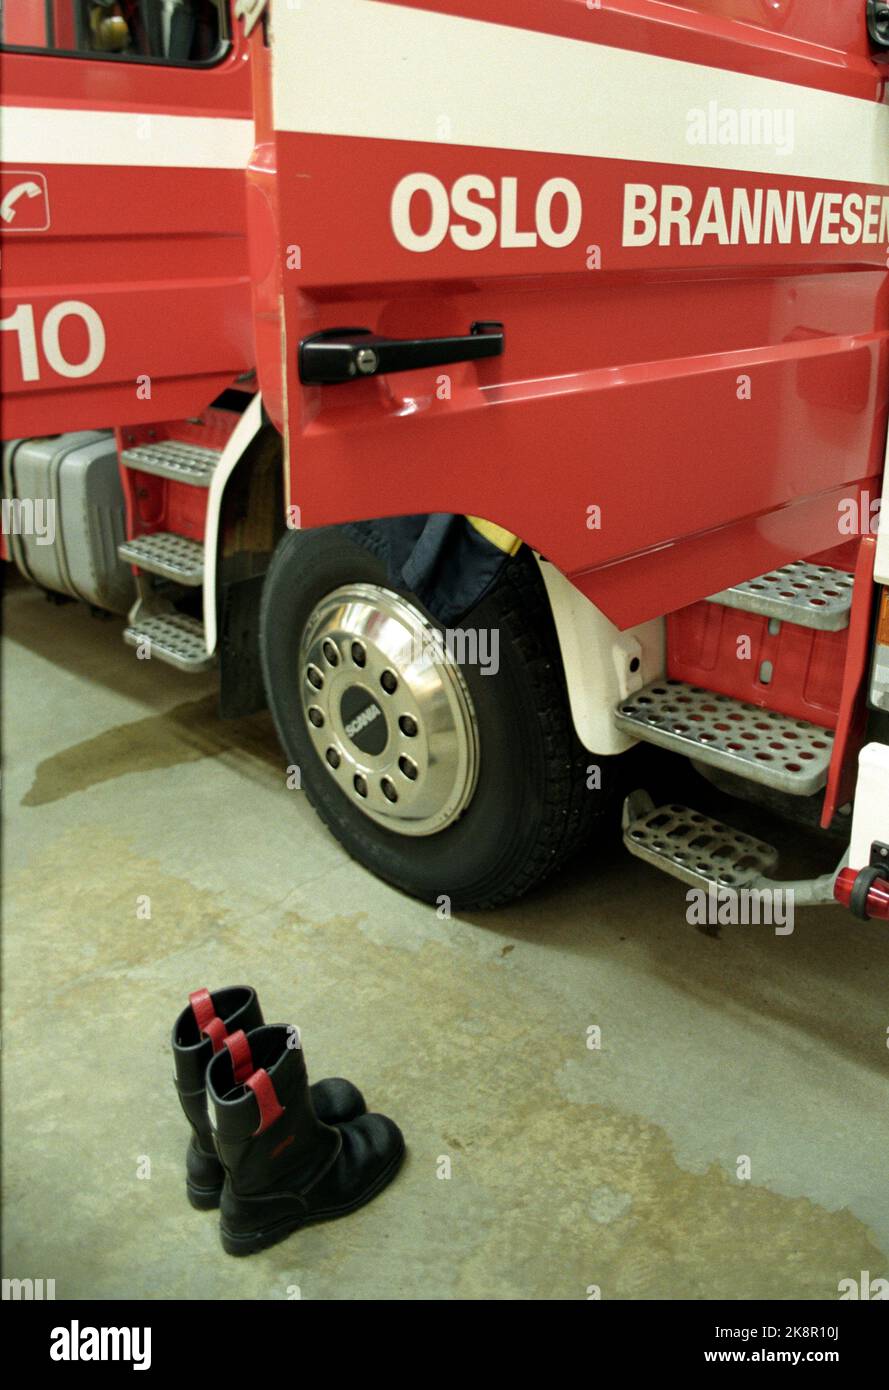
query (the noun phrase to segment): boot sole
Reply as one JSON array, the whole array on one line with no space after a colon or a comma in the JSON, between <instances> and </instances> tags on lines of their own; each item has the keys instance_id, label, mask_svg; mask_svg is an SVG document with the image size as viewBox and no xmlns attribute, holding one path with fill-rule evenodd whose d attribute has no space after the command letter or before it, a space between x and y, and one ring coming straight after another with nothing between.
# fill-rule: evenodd
<instances>
[{"instance_id":1,"label":"boot sole","mask_svg":"<svg viewBox=\"0 0 889 1390\"><path fill-rule=\"evenodd\" d=\"M406 1147L402 1141L400 1149L381 1172L373 1184L351 1203L342 1206L313 1213L309 1216L292 1218L260 1231L243 1234L233 1234L220 1224L221 1242L226 1253L235 1256L244 1256L275 1245L300 1228L336 1219L350 1214L369 1202L394 1178L401 1166L406 1153Z\"/></svg>"},{"instance_id":2,"label":"boot sole","mask_svg":"<svg viewBox=\"0 0 889 1390\"><path fill-rule=\"evenodd\" d=\"M212 1210L219 1207L222 1193L222 1186L210 1188L197 1186L187 1181L186 1186L187 1197L192 1207L198 1210Z\"/></svg>"}]
</instances>

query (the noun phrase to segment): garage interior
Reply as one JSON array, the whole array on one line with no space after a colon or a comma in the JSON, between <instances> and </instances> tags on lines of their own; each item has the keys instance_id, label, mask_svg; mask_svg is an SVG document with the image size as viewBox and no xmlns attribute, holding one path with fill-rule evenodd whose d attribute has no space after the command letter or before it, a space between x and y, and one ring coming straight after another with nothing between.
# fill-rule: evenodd
<instances>
[{"instance_id":1,"label":"garage interior","mask_svg":"<svg viewBox=\"0 0 889 1390\"><path fill-rule=\"evenodd\" d=\"M445 917L381 883L344 854L298 790L291 788L269 714L218 721L216 681L139 661L121 644L119 619L97 620L80 604L55 605L14 579L6 590L3 659L5 842L4 1032L5 1272L55 1279L57 1298L229 1298L290 1299L835 1299L841 1278L889 1275L885 982L889 940L877 923L858 922L838 907L799 910L794 934L780 938L767 926L728 927L712 937L687 924L684 886L623 853L617 837L510 909ZM191 988L255 985L269 1020L301 1026L311 1078L347 1075L404 1129L409 1157L392 1187L349 1219L310 1228L236 1266L220 1252L216 1217L186 1205L182 1164L187 1135L172 1081L169 1031ZM820 872L824 846L762 812L735 805L733 821L778 845L790 874Z\"/></svg>"}]
</instances>

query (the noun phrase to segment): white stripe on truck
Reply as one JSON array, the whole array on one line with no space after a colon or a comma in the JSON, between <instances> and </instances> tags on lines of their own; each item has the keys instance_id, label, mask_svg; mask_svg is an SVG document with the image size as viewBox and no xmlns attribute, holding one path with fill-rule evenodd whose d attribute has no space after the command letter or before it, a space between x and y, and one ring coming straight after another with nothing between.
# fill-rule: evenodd
<instances>
[{"instance_id":1,"label":"white stripe on truck","mask_svg":"<svg viewBox=\"0 0 889 1390\"><path fill-rule=\"evenodd\" d=\"M610 158L862 183L889 184L889 106L797 85L513 27L368 0L300 0L299 5L276 4L273 17L273 84L275 124L277 130ZM736 112L741 135L746 112L749 135L754 112L772 113L773 143L713 143L711 136L727 128ZM595 36L597 10L587 11L591 37Z\"/></svg>"},{"instance_id":2,"label":"white stripe on truck","mask_svg":"<svg viewBox=\"0 0 889 1390\"><path fill-rule=\"evenodd\" d=\"M6 165L40 166L51 165L237 169L246 167L254 145L253 121L245 119L169 115L156 113L7 105L0 109L0 156Z\"/></svg>"}]
</instances>

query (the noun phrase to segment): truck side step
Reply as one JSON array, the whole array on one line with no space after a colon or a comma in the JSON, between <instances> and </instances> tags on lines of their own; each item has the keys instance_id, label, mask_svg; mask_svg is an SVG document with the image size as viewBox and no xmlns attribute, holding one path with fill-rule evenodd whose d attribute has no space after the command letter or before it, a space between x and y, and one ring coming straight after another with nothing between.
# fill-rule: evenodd
<instances>
[{"instance_id":1,"label":"truck side step","mask_svg":"<svg viewBox=\"0 0 889 1390\"><path fill-rule=\"evenodd\" d=\"M152 534L135 537L118 545L118 556L148 573L153 573L187 586L200 586L203 581L203 547L200 542L168 532L159 532Z\"/></svg>"},{"instance_id":2,"label":"truck side step","mask_svg":"<svg viewBox=\"0 0 889 1390\"><path fill-rule=\"evenodd\" d=\"M196 673L212 668L215 664L215 657L207 654L202 624L193 618L172 610L161 612L137 611L131 614L130 621L124 632L124 641L135 648L147 643L151 656L184 671Z\"/></svg>"},{"instance_id":3,"label":"truck side step","mask_svg":"<svg viewBox=\"0 0 889 1390\"><path fill-rule=\"evenodd\" d=\"M754 579L744 581L709 597L710 602L823 631L838 631L848 626L852 600L853 576L844 571L799 560Z\"/></svg>"},{"instance_id":4,"label":"truck side step","mask_svg":"<svg viewBox=\"0 0 889 1390\"><path fill-rule=\"evenodd\" d=\"M769 879L778 859L778 851L768 844L682 805L653 806L649 797L637 793L624 804L624 843L630 853L669 874L696 887L706 887L712 883L731 889L748 887L763 879Z\"/></svg>"},{"instance_id":5,"label":"truck side step","mask_svg":"<svg viewBox=\"0 0 889 1390\"><path fill-rule=\"evenodd\" d=\"M614 718L618 727L629 735L793 795L811 795L826 783L833 744L833 731L667 677L648 685L619 704Z\"/></svg>"},{"instance_id":6,"label":"truck side step","mask_svg":"<svg viewBox=\"0 0 889 1390\"><path fill-rule=\"evenodd\" d=\"M129 468L172 480L206 488L210 485L214 470L221 456L221 451L176 440L169 439L146 444L140 444L124 449L121 453L122 462Z\"/></svg>"}]
</instances>

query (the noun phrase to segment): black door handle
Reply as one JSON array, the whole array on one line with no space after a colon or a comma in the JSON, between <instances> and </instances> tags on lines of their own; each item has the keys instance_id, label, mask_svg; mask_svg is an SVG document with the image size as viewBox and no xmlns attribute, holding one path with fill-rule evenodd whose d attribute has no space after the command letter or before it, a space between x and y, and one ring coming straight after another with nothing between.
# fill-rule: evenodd
<instances>
[{"instance_id":1,"label":"black door handle","mask_svg":"<svg viewBox=\"0 0 889 1390\"><path fill-rule=\"evenodd\" d=\"M432 338L398 339L382 337L365 328L329 329L306 338L299 345L299 375L302 383L336 384L387 373L478 359L500 355L504 347L504 332L502 323L474 322L468 335Z\"/></svg>"}]
</instances>

